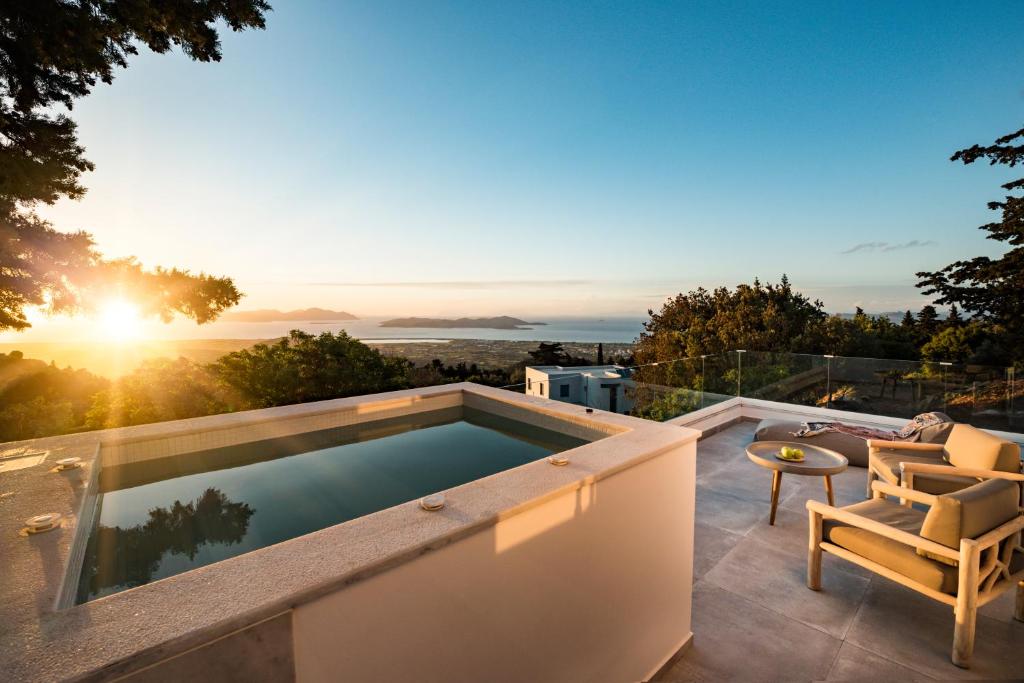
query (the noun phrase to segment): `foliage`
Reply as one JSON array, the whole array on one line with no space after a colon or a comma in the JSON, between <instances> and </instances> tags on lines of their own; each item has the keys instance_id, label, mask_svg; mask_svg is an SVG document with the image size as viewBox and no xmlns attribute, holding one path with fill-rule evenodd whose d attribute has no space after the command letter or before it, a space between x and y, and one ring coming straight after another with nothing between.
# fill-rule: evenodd
<instances>
[{"instance_id":1,"label":"foliage","mask_svg":"<svg viewBox=\"0 0 1024 683\"><path fill-rule=\"evenodd\" d=\"M656 361L718 353L735 349L787 351L795 350L803 345L804 333L808 326L826 318L821 302L812 301L792 289L784 275L779 284L762 285L757 279L753 285L740 284L734 291L723 286L711 291L700 288L687 294L680 294L665 303L660 312L648 311L651 318L645 325L637 344L636 359L642 364Z\"/></svg>"},{"instance_id":2,"label":"foliage","mask_svg":"<svg viewBox=\"0 0 1024 683\"><path fill-rule=\"evenodd\" d=\"M668 420L693 411L699 407L700 397L700 392L689 389L681 388L665 392L661 392L644 396L645 391L634 397L634 407L631 412L634 416L661 422Z\"/></svg>"},{"instance_id":3,"label":"foliage","mask_svg":"<svg viewBox=\"0 0 1024 683\"><path fill-rule=\"evenodd\" d=\"M106 388L110 382L83 370L59 369L55 366L38 360L24 359L20 352L14 351L9 354L0 354L0 442L65 433L83 428L86 414L96 393Z\"/></svg>"},{"instance_id":4,"label":"foliage","mask_svg":"<svg viewBox=\"0 0 1024 683\"><path fill-rule=\"evenodd\" d=\"M1001 213L999 220L979 227L988 234L986 238L1007 243L1011 248L999 258L983 256L955 262L938 271L917 273L920 287L929 295L938 295L937 304L958 304L970 317L989 322L1007 334L1016 360L1024 357L1020 342L1024 337L1024 276L1024 197L1007 194L1002 201L988 202L988 208ZM977 145L956 152L950 159L968 164L987 158L990 165L1005 165L1011 168L1024 163L1024 128L997 139L992 145L983 146ZM1024 178L1018 178L1000 186L1009 193L1024 190Z\"/></svg>"},{"instance_id":5,"label":"foliage","mask_svg":"<svg viewBox=\"0 0 1024 683\"><path fill-rule=\"evenodd\" d=\"M520 363L507 368L481 368L475 363L458 362L454 365L446 365L439 359L433 359L430 363L420 368L410 368L409 375L411 386L418 387L465 381L491 386L505 386L513 383L513 376L518 369L520 375L525 364Z\"/></svg>"},{"instance_id":6,"label":"foliage","mask_svg":"<svg viewBox=\"0 0 1024 683\"><path fill-rule=\"evenodd\" d=\"M273 344L261 344L225 355L213 364L212 370L217 377L244 397L244 408L259 408L322 400L391 390L406 387L407 360L385 357L342 331L335 334L327 332L316 336L294 329L288 337Z\"/></svg>"},{"instance_id":7,"label":"foliage","mask_svg":"<svg viewBox=\"0 0 1024 683\"><path fill-rule=\"evenodd\" d=\"M944 327L922 346L921 353L924 360L935 362L972 363L985 363L991 359L980 355L987 341L991 342L991 335L988 327L979 323L963 324L951 324Z\"/></svg>"},{"instance_id":8,"label":"foliage","mask_svg":"<svg viewBox=\"0 0 1024 683\"><path fill-rule=\"evenodd\" d=\"M0 329L24 329L30 326L24 312L27 306L45 307L49 313L72 313L88 306L101 293L111 293L132 298L143 313L168 319L175 313L181 313L201 323L208 322L240 300L241 295L230 279L190 273L186 270L157 268L148 272L132 259L105 260L94 247L91 237L85 233L61 233L33 213L14 211L5 213L0 208Z\"/></svg>"},{"instance_id":9,"label":"foliage","mask_svg":"<svg viewBox=\"0 0 1024 683\"><path fill-rule=\"evenodd\" d=\"M180 358L176 360L156 359L147 361L131 373L113 382L111 386L96 395L85 419L87 428L98 429L142 424L195 417L226 412L236 409L240 401L218 382L208 369L188 359Z\"/></svg>"},{"instance_id":10,"label":"foliage","mask_svg":"<svg viewBox=\"0 0 1024 683\"><path fill-rule=\"evenodd\" d=\"M262 0L194 0L182 3L130 0L63 2L40 0L0 2L0 330L28 328L25 307L41 306L52 312L70 312L89 303L96 291L113 290L141 297L143 310L168 317L177 312L204 323L239 301L240 295L231 280L175 269L146 272L133 260L107 261L95 249L91 237L84 232L60 233L32 212L34 205L55 203L60 198L78 199L86 193L80 175L94 168L78 140L75 123L57 107L71 108L75 99L87 95L98 81L111 83L115 67L125 68L141 44L160 54L177 46L192 59L207 62L221 59L216 23L222 22L235 31L264 27L264 13L271 8Z\"/></svg>"},{"instance_id":11,"label":"foliage","mask_svg":"<svg viewBox=\"0 0 1024 683\"><path fill-rule=\"evenodd\" d=\"M528 353L532 361L531 365L549 365L567 367L588 365L592 363L589 359L580 357L574 357L565 351L562 343L558 342L549 343L545 342L540 342L537 349Z\"/></svg>"},{"instance_id":12,"label":"foliage","mask_svg":"<svg viewBox=\"0 0 1024 683\"><path fill-rule=\"evenodd\" d=\"M792 290L785 275L778 285L763 285L756 279L753 285L739 285L734 291L723 287L710 292L702 289L679 295L665 303L660 312L653 312L637 344L636 359L641 364L717 354L737 350L824 354L856 357L914 359L920 356L920 347L944 326L963 324L958 313L950 321L942 321L933 305L924 306L916 318L908 311L898 325L884 315L870 316L859 310L852 318L825 314L820 302L813 302Z\"/></svg>"}]
</instances>

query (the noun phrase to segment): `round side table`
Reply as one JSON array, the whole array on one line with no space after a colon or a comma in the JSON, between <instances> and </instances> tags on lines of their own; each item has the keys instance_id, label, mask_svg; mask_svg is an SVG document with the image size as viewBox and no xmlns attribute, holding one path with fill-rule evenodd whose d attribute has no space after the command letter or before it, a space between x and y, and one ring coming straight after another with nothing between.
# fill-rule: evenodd
<instances>
[{"instance_id":1,"label":"round side table","mask_svg":"<svg viewBox=\"0 0 1024 683\"><path fill-rule=\"evenodd\" d=\"M746 451L748 458L755 463L773 471L771 498L770 525L774 525L782 477L783 473L807 476L823 476L829 504L834 506L834 493L831 479L831 475L840 473L847 469L848 462L847 458L834 451L803 443L779 441L756 441L747 446ZM802 449L806 458L801 462L784 461L774 456L785 446Z\"/></svg>"}]
</instances>

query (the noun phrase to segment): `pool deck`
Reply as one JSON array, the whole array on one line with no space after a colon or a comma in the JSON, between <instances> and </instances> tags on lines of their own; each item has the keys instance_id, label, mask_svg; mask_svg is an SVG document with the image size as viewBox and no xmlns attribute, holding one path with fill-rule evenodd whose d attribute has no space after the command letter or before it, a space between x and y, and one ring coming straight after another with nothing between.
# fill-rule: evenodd
<instances>
[{"instance_id":1,"label":"pool deck","mask_svg":"<svg viewBox=\"0 0 1024 683\"><path fill-rule=\"evenodd\" d=\"M954 623L951 608L831 555L824 555L822 592L813 592L805 584L808 515L804 506L806 499L826 500L820 477L784 476L775 527L768 525L771 473L748 460L743 449L752 439L755 423L746 420L703 439L698 443L693 608L693 643L689 651L658 677L657 681L767 681L1024 679L1024 623L1013 620L1013 589L979 611L973 668L966 671L949 662ZM833 478L839 507L864 500L866 469L853 467Z\"/></svg>"}]
</instances>

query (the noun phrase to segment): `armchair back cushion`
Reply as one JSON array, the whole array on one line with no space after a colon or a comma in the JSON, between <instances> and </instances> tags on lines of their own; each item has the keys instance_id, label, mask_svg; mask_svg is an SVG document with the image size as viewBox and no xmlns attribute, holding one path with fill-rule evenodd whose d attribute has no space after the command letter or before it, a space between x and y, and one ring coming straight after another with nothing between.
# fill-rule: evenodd
<instances>
[{"instance_id":1,"label":"armchair back cushion","mask_svg":"<svg viewBox=\"0 0 1024 683\"><path fill-rule=\"evenodd\" d=\"M1018 484L1009 480L990 479L955 492L939 495L925 516L919 536L952 548L959 548L961 539L966 538L973 539L1013 519L1019 514L1019 502L1020 490ZM947 563L951 560L919 550L919 554Z\"/></svg>"},{"instance_id":2,"label":"armchair back cushion","mask_svg":"<svg viewBox=\"0 0 1024 683\"><path fill-rule=\"evenodd\" d=\"M949 416L939 412L932 413L944 421L922 428L918 433L918 441L922 443L945 443L948 439L952 429L956 424Z\"/></svg>"},{"instance_id":3,"label":"armchair back cushion","mask_svg":"<svg viewBox=\"0 0 1024 683\"><path fill-rule=\"evenodd\" d=\"M989 433L965 424L957 424L950 430L949 437L945 443L945 450L949 463L956 467L1015 472L1020 472L1020 450L1017 444L1003 440Z\"/></svg>"}]
</instances>

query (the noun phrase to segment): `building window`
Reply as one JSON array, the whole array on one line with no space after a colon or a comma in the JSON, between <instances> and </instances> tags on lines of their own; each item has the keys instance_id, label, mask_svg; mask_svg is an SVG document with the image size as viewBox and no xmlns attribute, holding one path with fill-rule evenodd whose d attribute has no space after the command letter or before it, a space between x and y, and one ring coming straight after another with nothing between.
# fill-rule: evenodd
<instances>
[{"instance_id":1,"label":"building window","mask_svg":"<svg viewBox=\"0 0 1024 683\"><path fill-rule=\"evenodd\" d=\"M539 383L539 395L543 397L544 395L544 385L543 383Z\"/></svg>"},{"instance_id":2,"label":"building window","mask_svg":"<svg viewBox=\"0 0 1024 683\"><path fill-rule=\"evenodd\" d=\"M532 382L531 378L527 378L527 391L533 390L532 389Z\"/></svg>"},{"instance_id":3,"label":"building window","mask_svg":"<svg viewBox=\"0 0 1024 683\"><path fill-rule=\"evenodd\" d=\"M570 388L568 384L562 384L559 388L559 394L560 398L568 398L570 393Z\"/></svg>"}]
</instances>

